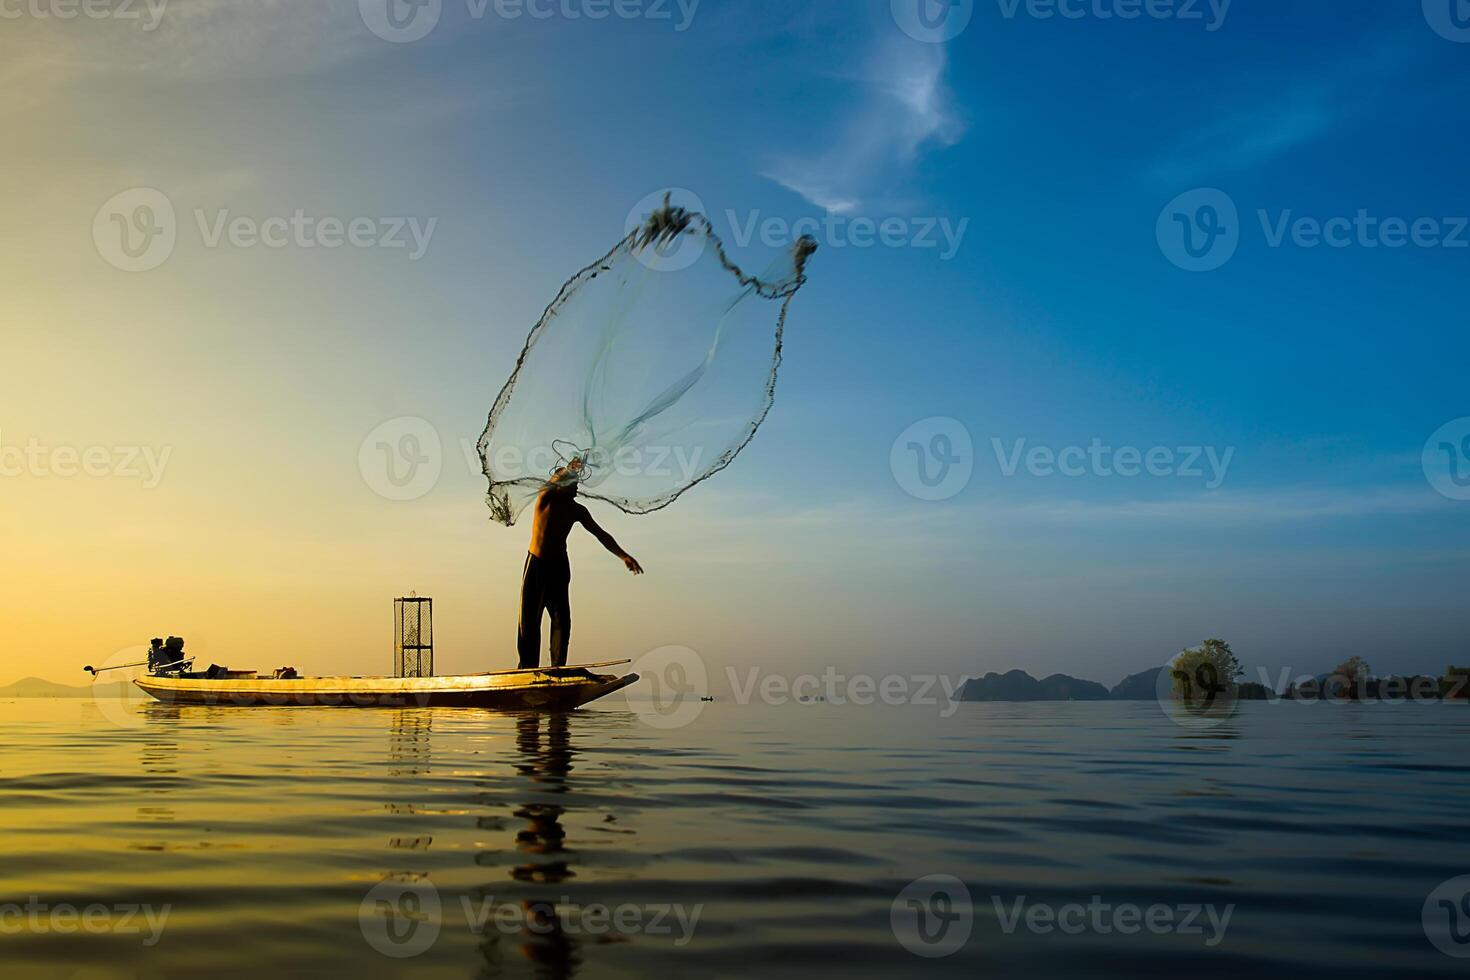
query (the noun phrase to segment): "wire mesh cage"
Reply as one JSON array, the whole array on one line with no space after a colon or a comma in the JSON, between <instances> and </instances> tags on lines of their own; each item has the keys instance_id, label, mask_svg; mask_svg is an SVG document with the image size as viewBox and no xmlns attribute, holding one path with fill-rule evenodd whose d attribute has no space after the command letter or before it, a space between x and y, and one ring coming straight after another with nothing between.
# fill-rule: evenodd
<instances>
[{"instance_id":1,"label":"wire mesh cage","mask_svg":"<svg viewBox=\"0 0 1470 980\"><path fill-rule=\"evenodd\" d=\"M414 596L394 599L395 636L394 669L396 677L424 677L433 676L433 622L431 598Z\"/></svg>"}]
</instances>

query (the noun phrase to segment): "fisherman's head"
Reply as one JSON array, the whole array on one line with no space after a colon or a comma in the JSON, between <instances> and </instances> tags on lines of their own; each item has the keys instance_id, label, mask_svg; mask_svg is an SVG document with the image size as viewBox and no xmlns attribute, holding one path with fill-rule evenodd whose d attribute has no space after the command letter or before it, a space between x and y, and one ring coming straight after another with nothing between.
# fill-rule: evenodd
<instances>
[{"instance_id":1,"label":"fisherman's head","mask_svg":"<svg viewBox=\"0 0 1470 980\"><path fill-rule=\"evenodd\" d=\"M579 482L583 474L583 460L579 457L574 457L569 463L556 469L551 475L548 481L549 488L572 496L576 495Z\"/></svg>"}]
</instances>

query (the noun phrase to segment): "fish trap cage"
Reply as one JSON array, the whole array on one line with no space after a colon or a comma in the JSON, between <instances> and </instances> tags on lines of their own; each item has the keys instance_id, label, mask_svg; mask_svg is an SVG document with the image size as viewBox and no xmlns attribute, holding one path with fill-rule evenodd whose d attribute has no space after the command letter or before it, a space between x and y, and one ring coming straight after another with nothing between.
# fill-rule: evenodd
<instances>
[{"instance_id":1,"label":"fish trap cage","mask_svg":"<svg viewBox=\"0 0 1470 980\"><path fill-rule=\"evenodd\" d=\"M394 671L396 677L433 677L433 627L432 598L414 596L394 599L395 638L394 657Z\"/></svg>"}]
</instances>

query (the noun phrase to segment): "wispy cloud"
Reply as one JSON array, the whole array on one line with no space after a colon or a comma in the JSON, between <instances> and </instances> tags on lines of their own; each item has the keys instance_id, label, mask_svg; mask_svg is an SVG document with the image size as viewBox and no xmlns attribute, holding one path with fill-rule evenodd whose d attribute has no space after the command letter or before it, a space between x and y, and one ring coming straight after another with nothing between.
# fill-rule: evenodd
<instances>
[{"instance_id":1,"label":"wispy cloud","mask_svg":"<svg viewBox=\"0 0 1470 980\"><path fill-rule=\"evenodd\" d=\"M1445 502L1426 487L1341 490L1292 489L1262 492L1209 491L1189 496L1152 500L1094 501L1075 499L1013 504L1001 508L1007 520L1051 524L1083 524L1152 522L1167 523L1187 522L1202 527L1233 527L1310 520L1324 520L1416 514L1442 509Z\"/></svg>"},{"instance_id":2,"label":"wispy cloud","mask_svg":"<svg viewBox=\"0 0 1470 980\"><path fill-rule=\"evenodd\" d=\"M1250 102L1238 102L1184 133L1148 172L1155 181L1174 183L1232 174L1261 166L1294 149L1321 138L1381 101L1385 83L1413 65L1417 45L1405 36L1393 36L1369 51L1355 50L1350 55L1312 71L1314 81L1301 85L1278 79Z\"/></svg>"},{"instance_id":3,"label":"wispy cloud","mask_svg":"<svg viewBox=\"0 0 1470 980\"><path fill-rule=\"evenodd\" d=\"M718 524L739 526L743 535L753 526L780 526L786 534L810 531L826 533L838 528L864 527L864 534L898 534L933 533L938 540L953 542L959 529L1010 528L1020 525L1085 525L1190 524L1202 530L1231 530L1239 527L1314 520L1344 520L1434 513L1452 506L1421 482L1412 485L1351 488L1288 487L1250 491L1198 491L1157 498L1118 498L992 499L970 505L938 507L917 504L890 506L870 497L839 499L817 505L792 503L781 499L725 501L713 496L703 516Z\"/></svg>"},{"instance_id":4,"label":"wispy cloud","mask_svg":"<svg viewBox=\"0 0 1470 980\"><path fill-rule=\"evenodd\" d=\"M1337 102L1329 86L1313 86L1282 95L1274 104L1240 111L1214 120L1185 135L1180 144L1151 173L1161 182L1198 179L1206 174L1231 174L1256 167L1297 146L1312 141L1327 133L1349 114L1351 107Z\"/></svg>"},{"instance_id":5,"label":"wispy cloud","mask_svg":"<svg viewBox=\"0 0 1470 980\"><path fill-rule=\"evenodd\" d=\"M954 144L964 131L952 108L952 97L945 80L948 56L944 45L918 42L901 36L887 36L876 43L862 74L853 81L862 90L824 149L807 154L784 154L762 174L831 213L844 214L868 207L891 205L892 190L906 183L924 151Z\"/></svg>"}]
</instances>

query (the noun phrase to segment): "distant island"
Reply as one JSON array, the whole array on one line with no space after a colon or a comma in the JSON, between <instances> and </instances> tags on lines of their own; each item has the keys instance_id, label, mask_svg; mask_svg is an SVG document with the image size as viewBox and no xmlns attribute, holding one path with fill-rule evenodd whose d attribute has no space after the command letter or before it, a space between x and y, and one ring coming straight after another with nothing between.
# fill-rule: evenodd
<instances>
[{"instance_id":1,"label":"distant island","mask_svg":"<svg viewBox=\"0 0 1470 980\"><path fill-rule=\"evenodd\" d=\"M35 698L89 699L94 697L113 698L130 696L138 690L128 681L76 686L65 685L33 677L29 677L0 688L0 699Z\"/></svg>"},{"instance_id":2,"label":"distant island","mask_svg":"<svg viewBox=\"0 0 1470 980\"><path fill-rule=\"evenodd\" d=\"M1099 683L1057 673L1039 680L1019 668L968 680L960 687L957 700L983 702L1157 700L1166 689L1175 698L1198 701L1208 696L1190 688L1191 677L1213 678L1200 686L1227 693L1232 700L1470 700L1470 668L1450 666L1441 678L1424 675L1375 677L1363 658L1353 657L1331 671L1277 691L1259 683L1238 681L1243 671L1227 643L1213 638L1200 647L1182 651L1170 665L1152 668L1130 675L1110 689ZM1163 682L1159 676L1167 669L1174 676Z\"/></svg>"}]
</instances>

